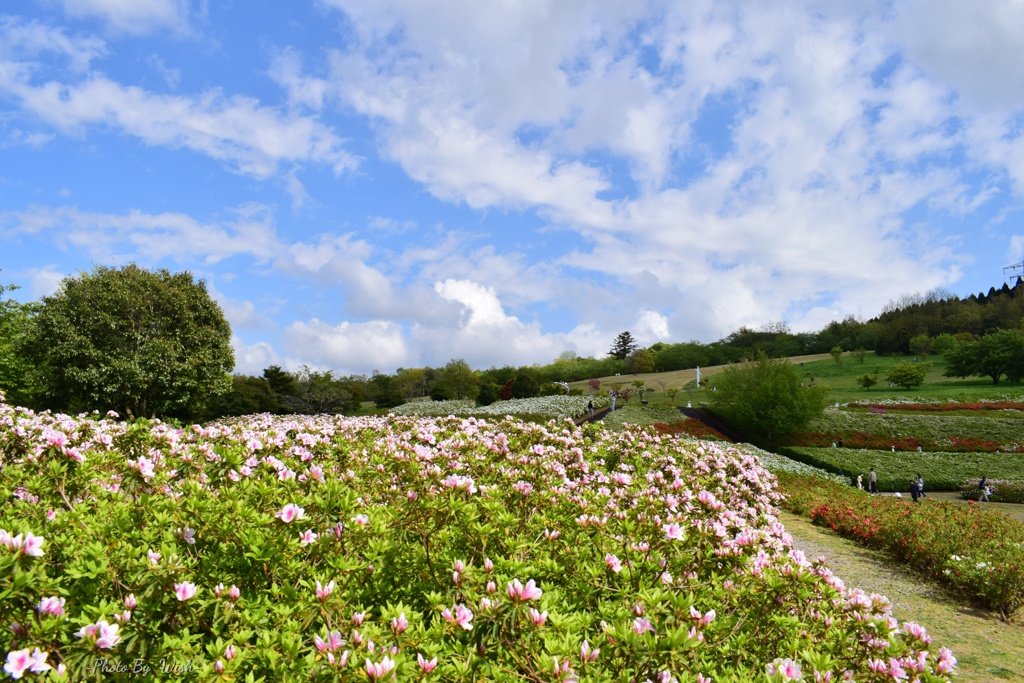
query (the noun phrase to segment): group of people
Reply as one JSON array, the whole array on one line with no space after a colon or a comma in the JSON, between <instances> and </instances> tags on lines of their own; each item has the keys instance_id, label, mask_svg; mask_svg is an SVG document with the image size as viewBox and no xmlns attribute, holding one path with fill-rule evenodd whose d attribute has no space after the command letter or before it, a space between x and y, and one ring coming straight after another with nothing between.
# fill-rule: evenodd
<instances>
[{"instance_id":1,"label":"group of people","mask_svg":"<svg viewBox=\"0 0 1024 683\"><path fill-rule=\"evenodd\" d=\"M877 494L877 474L872 466L872 468L870 468L868 476L867 489L871 494ZM864 488L863 473L859 473L856 480L856 485L858 489L863 490Z\"/></svg>"},{"instance_id":2,"label":"group of people","mask_svg":"<svg viewBox=\"0 0 1024 683\"><path fill-rule=\"evenodd\" d=\"M926 496L924 492L924 483L923 476L919 473L915 478L910 480L909 484L910 494L912 499L915 503ZM987 481L987 477L982 477L978 483L979 497L979 502L990 502L991 488ZM867 490L872 494L877 494L877 474L872 466L869 470L867 485ZM864 476L861 472L856 479L856 485L858 489L864 490Z\"/></svg>"}]
</instances>

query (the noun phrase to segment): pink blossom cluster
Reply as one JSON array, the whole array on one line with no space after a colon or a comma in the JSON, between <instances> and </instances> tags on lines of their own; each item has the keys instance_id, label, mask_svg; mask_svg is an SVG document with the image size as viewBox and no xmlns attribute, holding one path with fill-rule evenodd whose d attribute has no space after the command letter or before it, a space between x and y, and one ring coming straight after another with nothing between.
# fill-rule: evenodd
<instances>
[{"instance_id":1,"label":"pink blossom cluster","mask_svg":"<svg viewBox=\"0 0 1024 683\"><path fill-rule=\"evenodd\" d=\"M473 418L255 416L179 430L158 422L149 425L145 444L129 458L111 450L127 436L124 425L105 418L37 415L0 404L0 446L26 471L39 472L49 458L66 458L74 447L99 471L93 488L66 502L43 490L26 491L50 506L86 511L97 497L131 506L141 493L182 504L197 489L214 499L255 487L276 494L251 498L262 541L307 573L287 576L288 586L305 585L297 605L325 628L304 645L319 666L357 670L372 682L393 678L403 666L425 674L450 665L445 648L485 642L491 632L516 625L526 648L543 651L554 662L546 677L574 681L585 667L624 666L631 656L624 643L640 639L646 652L663 652L679 627L696 659L714 659L714 646L743 626L743 609L779 610L800 618L805 637L841 639L847 662L864 662L856 672L948 674L956 664L951 654L929 655L930 638L916 623L898 624L886 599L848 588L822 562L812 562L796 549L778 518L774 478L749 451L630 429L615 434L586 431L569 423L490 422ZM161 595L175 608L175 619L189 620L200 586L192 582L217 548L232 547L240 532L219 519L198 519L183 512L168 529L179 532L140 558L142 543L133 552L148 574L163 581ZM418 577L430 574L430 589L442 596L432 613L418 617L411 611L359 602L386 584L397 605L410 598L391 558L417 557ZM460 521L457 546L433 548L429 563L422 547L438 541L418 525L443 517L456 503L478 513L475 523ZM841 678L853 670L803 672L806 662L764 658L752 675L787 680ZM607 620L601 628L572 626L594 621L571 616L573 594L584 592L565 576L582 576ZM245 576L214 574L224 581L211 591L239 613L262 597L255 592L237 605ZM74 634L102 650L120 642L119 625L100 620ZM41 556L43 537L0 532L0 542L14 552ZM486 506L498 507L508 518L484 545L466 534L487 523ZM68 608L61 598L36 596L31 606L39 615L58 615ZM358 605L350 631L337 626L336 613L346 605ZM325 506L321 493L332 487L350 497L344 506ZM655 663L639 679L673 680L668 666ZM569 651L546 652L547 642L579 642ZM759 603L768 584L779 587L777 601ZM216 660L224 671L238 663L225 653ZM383 542L408 544L380 553L371 551ZM113 620L127 623L136 605L129 606ZM571 560L577 574L554 569ZM689 679L707 680L706 672L694 669ZM671 596L662 602L643 598L651 593ZM325 574L336 556L346 562ZM493 643L480 656L496 656ZM536 651L517 654L533 662ZM127 589L150 598L138 585Z\"/></svg>"}]
</instances>

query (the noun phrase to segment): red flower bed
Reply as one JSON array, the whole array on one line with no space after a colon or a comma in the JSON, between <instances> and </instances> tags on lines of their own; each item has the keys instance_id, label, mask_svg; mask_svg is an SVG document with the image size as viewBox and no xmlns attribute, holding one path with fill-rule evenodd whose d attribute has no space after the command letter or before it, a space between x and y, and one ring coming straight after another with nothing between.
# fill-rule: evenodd
<instances>
[{"instance_id":1,"label":"red flower bed","mask_svg":"<svg viewBox=\"0 0 1024 683\"><path fill-rule=\"evenodd\" d=\"M715 429L698 420L688 418L671 424L657 423L653 425L659 434L686 434L697 438L711 440L728 441L728 439Z\"/></svg>"},{"instance_id":2,"label":"red flower bed","mask_svg":"<svg viewBox=\"0 0 1024 683\"><path fill-rule=\"evenodd\" d=\"M963 592L973 600L1009 618L1024 602L1024 526L1014 520L976 505L963 506L939 501L930 501L920 504L889 496L870 496L865 492L818 478L777 472L780 488L786 496L783 506L866 546L887 552L900 562Z\"/></svg>"},{"instance_id":3,"label":"red flower bed","mask_svg":"<svg viewBox=\"0 0 1024 683\"><path fill-rule=\"evenodd\" d=\"M919 448L924 451L937 452L1006 452L1005 446L997 442L973 436L961 437L952 437L947 440L938 441L916 437L893 437L888 435L857 431L849 432L842 433L843 446L849 448L875 450L891 450L894 446L896 451L915 451ZM828 447L837 442L839 437L835 434L820 432L801 432L787 439L785 446ZM1011 452L1024 452L1022 448L1018 448Z\"/></svg>"},{"instance_id":4,"label":"red flower bed","mask_svg":"<svg viewBox=\"0 0 1024 683\"><path fill-rule=\"evenodd\" d=\"M880 411L944 412L968 410L975 411L1016 410L1024 411L1024 401L999 401L995 402L982 402L960 403L952 402L905 404L881 404L857 403L849 406L853 408L867 408L873 412Z\"/></svg>"}]
</instances>

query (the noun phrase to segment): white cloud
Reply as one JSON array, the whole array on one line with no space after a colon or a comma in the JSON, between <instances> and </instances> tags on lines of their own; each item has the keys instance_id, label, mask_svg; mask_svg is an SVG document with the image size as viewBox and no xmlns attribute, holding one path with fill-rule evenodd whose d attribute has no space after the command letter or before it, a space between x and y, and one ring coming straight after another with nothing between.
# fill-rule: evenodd
<instances>
[{"instance_id":1,"label":"white cloud","mask_svg":"<svg viewBox=\"0 0 1024 683\"><path fill-rule=\"evenodd\" d=\"M63 31L10 18L0 20L0 91L26 112L66 134L79 135L91 128L104 128L138 138L147 145L189 149L226 163L241 172L263 178L274 175L281 166L307 163L328 165L336 174L355 168L359 161L344 149L344 141L328 126L311 117L270 107L249 96L224 94L219 88L189 95L173 95L151 92L137 86L121 84L96 71L88 71L90 62L107 51L104 43L95 39L67 37ZM66 55L77 72L85 72L83 78L37 82L38 63L31 61L45 51ZM164 69L164 78L176 79L174 72Z\"/></svg>"},{"instance_id":2,"label":"white cloud","mask_svg":"<svg viewBox=\"0 0 1024 683\"><path fill-rule=\"evenodd\" d=\"M895 4L896 18L892 33L905 47L907 56L932 76L957 91L973 111L997 108L1003 110L1019 110L1024 107L1024 72L1020 67L1020 57L1024 50L1024 4L1018 0L975 0L967 4L956 0L905 0Z\"/></svg>"},{"instance_id":3,"label":"white cloud","mask_svg":"<svg viewBox=\"0 0 1024 683\"><path fill-rule=\"evenodd\" d=\"M189 6L188 0L63 0L64 11L70 16L76 18L95 17L104 21L111 30L118 33L143 34L162 28L167 28L177 31L185 30L188 22Z\"/></svg>"},{"instance_id":4,"label":"white cloud","mask_svg":"<svg viewBox=\"0 0 1024 683\"><path fill-rule=\"evenodd\" d=\"M55 266L44 266L46 267L31 270L29 277L31 294L37 299L54 294L58 289L60 285L67 275L56 270Z\"/></svg>"},{"instance_id":5,"label":"white cloud","mask_svg":"<svg viewBox=\"0 0 1024 683\"><path fill-rule=\"evenodd\" d=\"M645 347L659 341L666 342L672 341L668 318L659 312L652 310L645 310L640 312L635 323L636 337L641 346Z\"/></svg>"},{"instance_id":6,"label":"white cloud","mask_svg":"<svg viewBox=\"0 0 1024 683\"><path fill-rule=\"evenodd\" d=\"M286 353L311 361L311 365L337 369L345 374L366 372L368 368L389 371L409 363L413 355L407 347L400 325L394 322L380 320L361 323L342 322L333 326L314 318L307 322L295 321L285 330L285 343Z\"/></svg>"},{"instance_id":7,"label":"white cloud","mask_svg":"<svg viewBox=\"0 0 1024 683\"><path fill-rule=\"evenodd\" d=\"M281 365L280 356L270 344L262 341L249 344L236 335L232 335L231 343L235 359L234 373L256 376L261 376L264 369L272 365Z\"/></svg>"},{"instance_id":8,"label":"white cloud","mask_svg":"<svg viewBox=\"0 0 1024 683\"><path fill-rule=\"evenodd\" d=\"M274 229L260 210L242 210L234 222L219 224L202 223L187 215L178 213L150 214L134 210L123 214L105 214L81 211L76 207L34 207L20 212L0 213L0 230L9 235L30 235L48 231L56 243L85 251L98 261L141 259L154 262L172 258L179 261L195 260L213 264L242 253L264 262L279 253L281 246Z\"/></svg>"},{"instance_id":9,"label":"white cloud","mask_svg":"<svg viewBox=\"0 0 1024 683\"><path fill-rule=\"evenodd\" d=\"M140 139L148 145L190 149L231 164L241 172L263 178L274 174L282 163L305 162L324 163L339 173L357 166L357 160L342 148L343 141L327 127L311 118L285 114L261 105L255 99L238 95L227 96L215 90L191 96L175 96L152 93L133 86L125 86L98 75L75 85L64 85L53 82L38 86L0 74L0 89L17 99L23 108L66 133L73 133L85 126L107 126Z\"/></svg>"},{"instance_id":10,"label":"white cloud","mask_svg":"<svg viewBox=\"0 0 1024 683\"><path fill-rule=\"evenodd\" d=\"M33 66L31 62L19 61L34 59L45 53L53 53L66 58L73 73L83 73L90 68L91 62L108 54L105 42L97 38L76 36L71 38L63 30L32 21L26 21L17 17L0 16L0 67L9 74L15 74L23 78L27 76Z\"/></svg>"}]
</instances>

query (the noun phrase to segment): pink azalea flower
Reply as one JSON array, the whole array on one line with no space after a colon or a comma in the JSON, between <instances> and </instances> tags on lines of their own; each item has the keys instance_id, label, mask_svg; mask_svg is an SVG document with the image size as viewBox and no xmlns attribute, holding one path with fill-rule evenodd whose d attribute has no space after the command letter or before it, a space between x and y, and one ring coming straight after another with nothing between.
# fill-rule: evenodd
<instances>
[{"instance_id":1,"label":"pink azalea flower","mask_svg":"<svg viewBox=\"0 0 1024 683\"><path fill-rule=\"evenodd\" d=\"M534 580L530 579L525 586L517 579L513 579L511 583L507 584L507 593L514 602L521 602L539 599L542 595L543 591L537 587Z\"/></svg>"},{"instance_id":2,"label":"pink azalea flower","mask_svg":"<svg viewBox=\"0 0 1024 683\"><path fill-rule=\"evenodd\" d=\"M534 625L539 627L545 624L548 613L547 611L540 612L534 608L530 608L530 613L531 619Z\"/></svg>"},{"instance_id":3,"label":"pink azalea flower","mask_svg":"<svg viewBox=\"0 0 1024 683\"><path fill-rule=\"evenodd\" d=\"M353 614L352 621L355 626L361 626L364 621L366 613L364 612L357 612Z\"/></svg>"},{"instance_id":4,"label":"pink azalea flower","mask_svg":"<svg viewBox=\"0 0 1024 683\"><path fill-rule=\"evenodd\" d=\"M676 540L683 540L685 537L684 529L678 524L673 522L662 526L662 529L667 539Z\"/></svg>"},{"instance_id":5,"label":"pink azalea flower","mask_svg":"<svg viewBox=\"0 0 1024 683\"><path fill-rule=\"evenodd\" d=\"M300 545L304 547L313 543L318 539L319 535L315 533L310 529L308 529L304 532L300 533Z\"/></svg>"},{"instance_id":6,"label":"pink azalea flower","mask_svg":"<svg viewBox=\"0 0 1024 683\"><path fill-rule=\"evenodd\" d=\"M336 631L328 632L328 636L326 640L322 639L318 636L314 636L314 643L316 648L322 652L335 652L343 646L344 642L340 632Z\"/></svg>"},{"instance_id":7,"label":"pink azalea flower","mask_svg":"<svg viewBox=\"0 0 1024 683\"><path fill-rule=\"evenodd\" d=\"M64 614L65 599L56 597L41 598L36 610L41 614L60 616Z\"/></svg>"},{"instance_id":8,"label":"pink azalea flower","mask_svg":"<svg viewBox=\"0 0 1024 683\"><path fill-rule=\"evenodd\" d=\"M335 583L332 579L327 585L322 585L320 581L317 579L315 592L318 600L323 601L327 600L332 593L335 587Z\"/></svg>"},{"instance_id":9,"label":"pink azalea flower","mask_svg":"<svg viewBox=\"0 0 1024 683\"><path fill-rule=\"evenodd\" d=\"M588 641L584 640L580 650L580 658L583 663L587 663L595 661L600 652L600 649L591 649Z\"/></svg>"},{"instance_id":10,"label":"pink azalea flower","mask_svg":"<svg viewBox=\"0 0 1024 683\"><path fill-rule=\"evenodd\" d=\"M25 534L24 540L20 545L20 550L22 554L37 557L41 557L43 554L42 546L45 540L43 536L36 536L30 532ZM17 538L21 538L20 534Z\"/></svg>"},{"instance_id":11,"label":"pink azalea flower","mask_svg":"<svg viewBox=\"0 0 1024 683\"><path fill-rule=\"evenodd\" d=\"M463 605L457 605L454 613L447 608L442 611L442 617L448 621L457 625L466 630L471 630L473 627L471 622L474 616L468 608Z\"/></svg>"},{"instance_id":12,"label":"pink azalea flower","mask_svg":"<svg viewBox=\"0 0 1024 683\"><path fill-rule=\"evenodd\" d=\"M235 644L230 644L225 648L224 657L227 661L232 660L237 654L237 650Z\"/></svg>"},{"instance_id":13,"label":"pink azalea flower","mask_svg":"<svg viewBox=\"0 0 1024 683\"><path fill-rule=\"evenodd\" d=\"M46 662L49 653L45 653L36 648L31 652L27 649L9 652L7 656L7 661L4 665L3 670L10 674L13 679L21 679L26 671L30 671L34 673L43 673L51 668Z\"/></svg>"},{"instance_id":14,"label":"pink azalea flower","mask_svg":"<svg viewBox=\"0 0 1024 683\"><path fill-rule=\"evenodd\" d=\"M606 564L609 569L615 573L621 572L622 566L621 561L615 555L611 554L606 554L605 559Z\"/></svg>"},{"instance_id":15,"label":"pink azalea flower","mask_svg":"<svg viewBox=\"0 0 1024 683\"><path fill-rule=\"evenodd\" d=\"M636 634L642 635L648 631L652 632L655 630L653 626L647 618L638 617L634 621L632 627Z\"/></svg>"},{"instance_id":16,"label":"pink azalea flower","mask_svg":"<svg viewBox=\"0 0 1024 683\"><path fill-rule=\"evenodd\" d=\"M391 627L396 634L402 633L409 628L409 623L403 611L401 614L391 620Z\"/></svg>"},{"instance_id":17,"label":"pink azalea flower","mask_svg":"<svg viewBox=\"0 0 1024 683\"><path fill-rule=\"evenodd\" d=\"M395 662L386 655L380 663L374 663L369 659L365 659L365 669L370 680L377 681L383 678L395 668Z\"/></svg>"},{"instance_id":18,"label":"pink azalea flower","mask_svg":"<svg viewBox=\"0 0 1024 683\"><path fill-rule=\"evenodd\" d=\"M148 560L152 566L158 564L161 558L161 554L150 549L149 549L147 554Z\"/></svg>"},{"instance_id":19,"label":"pink azalea flower","mask_svg":"<svg viewBox=\"0 0 1024 683\"><path fill-rule=\"evenodd\" d=\"M429 673L436 667L437 663L437 657L435 657L429 661L424 658L422 654L417 653L417 662L421 670L425 673Z\"/></svg>"},{"instance_id":20,"label":"pink azalea flower","mask_svg":"<svg viewBox=\"0 0 1024 683\"><path fill-rule=\"evenodd\" d=\"M365 514L359 514L354 517L353 520L354 523L361 526L369 524L369 517Z\"/></svg>"},{"instance_id":21,"label":"pink azalea flower","mask_svg":"<svg viewBox=\"0 0 1024 683\"><path fill-rule=\"evenodd\" d=\"M958 661L948 648L942 647L940 650L938 660L936 667L936 673L941 674L951 673L956 668Z\"/></svg>"},{"instance_id":22,"label":"pink azalea flower","mask_svg":"<svg viewBox=\"0 0 1024 683\"><path fill-rule=\"evenodd\" d=\"M100 649L110 649L122 640L118 634L119 628L118 624L110 624L104 620L99 620L98 622L83 627L73 635L77 637L84 638L94 642L95 646Z\"/></svg>"},{"instance_id":23,"label":"pink azalea flower","mask_svg":"<svg viewBox=\"0 0 1024 683\"><path fill-rule=\"evenodd\" d=\"M225 669L224 663L221 659L217 659L214 665L214 669L216 673L223 673Z\"/></svg>"},{"instance_id":24,"label":"pink azalea flower","mask_svg":"<svg viewBox=\"0 0 1024 683\"><path fill-rule=\"evenodd\" d=\"M130 610L134 610L137 605L137 600L134 594L129 594L124 598L123 602L125 607Z\"/></svg>"},{"instance_id":25,"label":"pink azalea flower","mask_svg":"<svg viewBox=\"0 0 1024 683\"><path fill-rule=\"evenodd\" d=\"M229 599L233 602L237 602L240 597L240 591L238 587L233 584L228 591L228 595Z\"/></svg>"},{"instance_id":26,"label":"pink azalea flower","mask_svg":"<svg viewBox=\"0 0 1024 683\"><path fill-rule=\"evenodd\" d=\"M493 572L494 567L493 561L488 558L485 558L484 564L484 568L487 573Z\"/></svg>"},{"instance_id":27,"label":"pink azalea flower","mask_svg":"<svg viewBox=\"0 0 1024 683\"><path fill-rule=\"evenodd\" d=\"M175 594L178 600L183 602L188 600L195 596L197 592L197 587L194 583L187 582L176 583L174 586L175 590Z\"/></svg>"},{"instance_id":28,"label":"pink azalea flower","mask_svg":"<svg viewBox=\"0 0 1024 683\"><path fill-rule=\"evenodd\" d=\"M305 515L304 508L292 503L289 503L284 506L275 516L286 523L291 523L292 521L304 519Z\"/></svg>"},{"instance_id":29,"label":"pink azalea flower","mask_svg":"<svg viewBox=\"0 0 1024 683\"><path fill-rule=\"evenodd\" d=\"M799 664L793 660L788 658L777 658L766 666L766 670L769 677L777 677L783 681L799 681L802 677L802 670Z\"/></svg>"}]
</instances>

